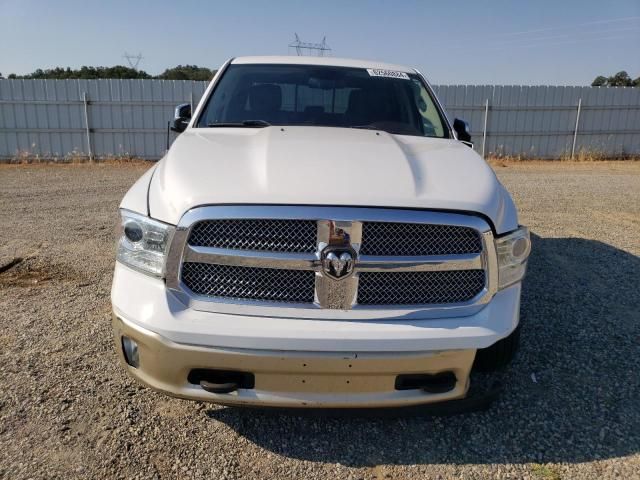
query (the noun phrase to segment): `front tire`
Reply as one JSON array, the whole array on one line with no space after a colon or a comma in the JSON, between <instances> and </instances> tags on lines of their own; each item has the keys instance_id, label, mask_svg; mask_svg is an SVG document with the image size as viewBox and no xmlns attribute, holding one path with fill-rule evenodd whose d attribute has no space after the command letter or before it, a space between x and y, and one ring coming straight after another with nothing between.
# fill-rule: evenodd
<instances>
[{"instance_id":1,"label":"front tire","mask_svg":"<svg viewBox=\"0 0 640 480\"><path fill-rule=\"evenodd\" d=\"M487 348L477 350L473 366L473 370L480 372L490 372L502 369L508 365L514 357L518 349L520 340L520 325L518 325L514 331L508 336Z\"/></svg>"}]
</instances>

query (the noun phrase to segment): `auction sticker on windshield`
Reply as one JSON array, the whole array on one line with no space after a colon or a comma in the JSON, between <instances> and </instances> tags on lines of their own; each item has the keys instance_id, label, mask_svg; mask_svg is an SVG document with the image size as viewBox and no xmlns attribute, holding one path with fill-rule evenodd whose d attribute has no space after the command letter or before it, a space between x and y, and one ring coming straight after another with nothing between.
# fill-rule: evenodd
<instances>
[{"instance_id":1,"label":"auction sticker on windshield","mask_svg":"<svg viewBox=\"0 0 640 480\"><path fill-rule=\"evenodd\" d=\"M379 77L396 78L410 80L409 76L404 72L395 71L382 69L366 69L370 76Z\"/></svg>"}]
</instances>

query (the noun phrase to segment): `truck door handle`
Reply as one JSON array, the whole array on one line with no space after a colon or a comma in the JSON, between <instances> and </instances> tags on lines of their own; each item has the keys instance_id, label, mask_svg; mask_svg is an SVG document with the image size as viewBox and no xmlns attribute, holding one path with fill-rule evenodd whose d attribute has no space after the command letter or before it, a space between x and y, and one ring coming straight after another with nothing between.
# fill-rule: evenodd
<instances>
[{"instance_id":1,"label":"truck door handle","mask_svg":"<svg viewBox=\"0 0 640 480\"><path fill-rule=\"evenodd\" d=\"M200 386L206 391L212 393L222 394L223 393L230 393L236 391L239 387L238 383L233 382L223 383L216 383L210 382L206 380L200 380Z\"/></svg>"}]
</instances>

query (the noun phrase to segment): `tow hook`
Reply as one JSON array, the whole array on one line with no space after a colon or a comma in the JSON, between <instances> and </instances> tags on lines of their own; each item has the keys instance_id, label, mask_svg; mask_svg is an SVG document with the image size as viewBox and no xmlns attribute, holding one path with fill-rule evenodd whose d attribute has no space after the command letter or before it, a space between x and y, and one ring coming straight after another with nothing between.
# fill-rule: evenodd
<instances>
[{"instance_id":1,"label":"tow hook","mask_svg":"<svg viewBox=\"0 0 640 480\"><path fill-rule=\"evenodd\" d=\"M212 369L192 369L188 376L188 382L193 385L198 385L205 391L216 394L225 394L234 392L240 389L253 389L255 386L255 378L253 373L248 372Z\"/></svg>"},{"instance_id":2,"label":"tow hook","mask_svg":"<svg viewBox=\"0 0 640 480\"><path fill-rule=\"evenodd\" d=\"M239 388L238 384L234 382L222 383L215 383L205 380L200 380L200 386L206 391L212 393L221 394L230 393L235 391Z\"/></svg>"}]
</instances>

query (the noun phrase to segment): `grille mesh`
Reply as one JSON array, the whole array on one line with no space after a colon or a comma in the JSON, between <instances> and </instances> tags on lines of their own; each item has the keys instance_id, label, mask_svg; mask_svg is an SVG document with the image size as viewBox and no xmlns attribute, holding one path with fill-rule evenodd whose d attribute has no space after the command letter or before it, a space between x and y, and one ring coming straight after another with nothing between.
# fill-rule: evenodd
<instances>
[{"instance_id":1,"label":"grille mesh","mask_svg":"<svg viewBox=\"0 0 640 480\"><path fill-rule=\"evenodd\" d=\"M307 253L315 252L316 248L317 225L315 221L309 220L238 219L225 219L201 221L194 226L188 240L189 245L196 246L247 250Z\"/></svg>"},{"instance_id":2,"label":"grille mesh","mask_svg":"<svg viewBox=\"0 0 640 480\"><path fill-rule=\"evenodd\" d=\"M362 247L360 253L364 255L393 256L410 256L478 253L482 251L482 243L479 233L474 228L459 226L406 223L376 222L368 222L363 225Z\"/></svg>"},{"instance_id":3,"label":"grille mesh","mask_svg":"<svg viewBox=\"0 0 640 480\"><path fill-rule=\"evenodd\" d=\"M183 264L182 271L182 280L189 289L199 295L252 300L305 303L313 303L314 297L315 275L313 271L288 270L233 266L188 262Z\"/></svg>"},{"instance_id":4,"label":"grille mesh","mask_svg":"<svg viewBox=\"0 0 640 480\"><path fill-rule=\"evenodd\" d=\"M403 272L364 272L360 274L358 293L358 303L364 305L399 305L422 304L443 304L469 301L483 290L485 283L485 270L457 270L455 271Z\"/></svg>"}]
</instances>

